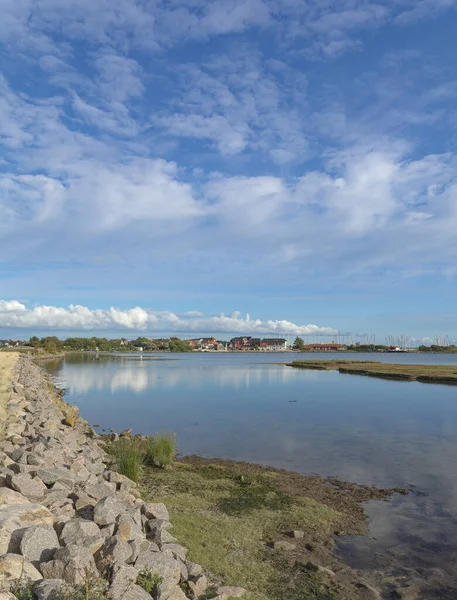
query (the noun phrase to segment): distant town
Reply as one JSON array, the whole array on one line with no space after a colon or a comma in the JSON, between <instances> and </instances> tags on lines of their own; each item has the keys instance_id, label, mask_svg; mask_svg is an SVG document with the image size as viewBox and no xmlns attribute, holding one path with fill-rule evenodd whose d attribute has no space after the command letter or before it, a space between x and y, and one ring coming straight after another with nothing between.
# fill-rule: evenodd
<instances>
[{"instance_id":1,"label":"distant town","mask_svg":"<svg viewBox=\"0 0 457 600\"><path fill-rule=\"evenodd\" d=\"M133 340L129 340L125 338L111 339L99 337L72 337L62 340L55 336L49 336L41 338L34 336L27 340L0 340L0 349L15 349L37 353L46 353L53 354L65 352L80 352L84 351L99 352L258 352L410 352L457 352L457 346L452 344L441 344L419 345L415 347L407 347L403 345L390 345L354 343L350 344L344 344L333 342L306 343L302 337L297 336L292 344L285 338L279 336L262 338L249 336L238 336L225 341L214 337L205 337L189 339L182 339L175 337L151 339L144 337L139 337Z\"/></svg>"}]
</instances>

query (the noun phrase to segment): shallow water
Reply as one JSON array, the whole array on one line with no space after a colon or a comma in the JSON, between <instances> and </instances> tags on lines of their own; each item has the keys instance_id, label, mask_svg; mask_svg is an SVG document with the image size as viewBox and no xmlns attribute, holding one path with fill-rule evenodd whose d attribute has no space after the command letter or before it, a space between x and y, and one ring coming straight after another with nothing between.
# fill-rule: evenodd
<instances>
[{"instance_id":1,"label":"shallow water","mask_svg":"<svg viewBox=\"0 0 457 600\"><path fill-rule=\"evenodd\" d=\"M359 568L379 568L394 556L399 566L444 567L457 586L457 575L453 575L457 553L457 387L392 381L329 372L298 370L269 362L289 360L291 355L193 354L122 356L112 360L70 359L52 364L48 367L61 385L67 389L67 401L78 405L82 414L91 424L119 431L131 426L135 432L151 434L160 430L176 431L180 453L257 462L307 474L316 473L383 487L415 487L416 492L406 497L394 497L391 502L370 502L367 507L370 523L369 537L342 539L338 548L352 565ZM347 358L396 362L457 364L457 355L345 355L301 355L313 359Z\"/></svg>"}]
</instances>

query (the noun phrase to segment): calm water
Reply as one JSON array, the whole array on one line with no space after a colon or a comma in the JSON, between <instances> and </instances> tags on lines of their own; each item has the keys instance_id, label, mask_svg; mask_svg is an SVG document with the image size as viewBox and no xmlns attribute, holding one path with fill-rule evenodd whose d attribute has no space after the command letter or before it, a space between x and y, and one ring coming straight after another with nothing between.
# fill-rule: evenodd
<instances>
[{"instance_id":1,"label":"calm water","mask_svg":"<svg viewBox=\"0 0 457 600\"><path fill-rule=\"evenodd\" d=\"M390 502L372 502L366 507L371 521L369 537L342 540L340 548L350 562L361 569L384 566L386 556L393 555L406 566L445 567L450 574L455 569L457 552L457 387L391 381L327 372L295 370L272 362L288 360L291 355L193 354L128 356L105 361L71 359L48 366L59 383L68 390L67 400L78 405L83 416L92 424L117 431L130 427L136 432L151 434L160 430L176 431L181 453L257 462L301 472L336 476L343 479L386 487L414 485L417 491L406 498L397 496ZM351 355L349 359L457 364L457 355ZM327 359L345 356L339 354L321 356Z\"/></svg>"}]
</instances>

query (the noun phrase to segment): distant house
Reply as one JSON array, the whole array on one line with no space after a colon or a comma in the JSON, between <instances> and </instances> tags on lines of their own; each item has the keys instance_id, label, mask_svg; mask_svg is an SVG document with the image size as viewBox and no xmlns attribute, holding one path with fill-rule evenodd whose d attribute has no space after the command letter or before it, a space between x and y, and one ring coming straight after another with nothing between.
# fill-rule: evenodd
<instances>
[{"instance_id":1,"label":"distant house","mask_svg":"<svg viewBox=\"0 0 457 600\"><path fill-rule=\"evenodd\" d=\"M229 348L233 350L238 350L243 349L246 345L252 338L249 336L245 336L243 337L236 337L231 339L229 343Z\"/></svg>"},{"instance_id":2,"label":"distant house","mask_svg":"<svg viewBox=\"0 0 457 600\"><path fill-rule=\"evenodd\" d=\"M218 349L219 341L213 337L208 338L201 338L189 340L188 343L191 348L195 350L214 350Z\"/></svg>"},{"instance_id":3,"label":"distant house","mask_svg":"<svg viewBox=\"0 0 457 600\"><path fill-rule=\"evenodd\" d=\"M261 339L259 338L250 338L245 345L246 348L252 349L259 348L261 344Z\"/></svg>"},{"instance_id":4,"label":"distant house","mask_svg":"<svg viewBox=\"0 0 457 600\"><path fill-rule=\"evenodd\" d=\"M0 340L0 347L15 347L19 346L23 344L24 343L19 340Z\"/></svg>"},{"instance_id":5,"label":"distant house","mask_svg":"<svg viewBox=\"0 0 457 600\"><path fill-rule=\"evenodd\" d=\"M303 347L305 351L342 351L346 349L346 346L341 344L326 343L322 344L308 344Z\"/></svg>"},{"instance_id":6,"label":"distant house","mask_svg":"<svg viewBox=\"0 0 457 600\"><path fill-rule=\"evenodd\" d=\"M261 340L260 348L266 351L283 351L287 350L288 344L287 340L282 338L266 338Z\"/></svg>"}]
</instances>

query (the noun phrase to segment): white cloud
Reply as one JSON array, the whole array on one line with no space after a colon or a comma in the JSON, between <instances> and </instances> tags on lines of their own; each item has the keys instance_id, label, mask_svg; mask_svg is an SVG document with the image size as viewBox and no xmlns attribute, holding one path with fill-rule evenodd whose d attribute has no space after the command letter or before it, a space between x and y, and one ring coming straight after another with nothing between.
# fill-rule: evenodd
<instances>
[{"instance_id":1,"label":"white cloud","mask_svg":"<svg viewBox=\"0 0 457 600\"><path fill-rule=\"evenodd\" d=\"M218 316L204 317L202 312L194 311L186 314L183 318L171 312L165 311L156 312L138 307L126 310L113 308L92 310L81 305L71 305L67 308L52 306L38 306L28 309L16 300L5 301L0 299L0 328L62 330L80 331L117 330L172 332L184 333L191 332L259 334L294 334L298 335L317 334L331 334L336 333L335 329L313 325L298 325L285 320L269 320L251 319L249 315L244 318L236 311L229 317L222 313Z\"/></svg>"}]
</instances>

